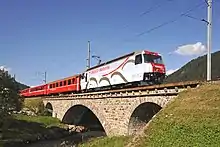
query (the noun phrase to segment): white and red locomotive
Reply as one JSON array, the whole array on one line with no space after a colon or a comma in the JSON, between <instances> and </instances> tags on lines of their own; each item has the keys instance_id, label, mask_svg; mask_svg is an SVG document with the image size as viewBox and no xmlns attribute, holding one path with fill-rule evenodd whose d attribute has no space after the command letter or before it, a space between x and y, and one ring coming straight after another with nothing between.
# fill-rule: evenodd
<instances>
[{"instance_id":1,"label":"white and red locomotive","mask_svg":"<svg viewBox=\"0 0 220 147\"><path fill-rule=\"evenodd\" d=\"M165 66L162 59L161 55L157 53L144 50L142 51L137 51L117 58L112 60L93 67L88 69L81 74L75 75L64 79L51 82L50 83L34 87L22 90L20 94L25 97L39 96L42 95L51 95L65 93L78 93L90 90L99 90L103 88L114 88L126 86L130 86L142 84L158 84L162 83L162 82L165 77Z\"/></svg>"}]
</instances>

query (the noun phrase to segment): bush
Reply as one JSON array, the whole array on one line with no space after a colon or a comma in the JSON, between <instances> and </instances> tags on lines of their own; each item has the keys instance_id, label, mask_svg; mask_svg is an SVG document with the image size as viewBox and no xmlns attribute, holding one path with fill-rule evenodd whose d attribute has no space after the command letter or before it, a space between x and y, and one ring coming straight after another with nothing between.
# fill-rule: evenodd
<instances>
[{"instance_id":1,"label":"bush","mask_svg":"<svg viewBox=\"0 0 220 147\"><path fill-rule=\"evenodd\" d=\"M24 102L24 107L27 108L35 113L35 114L40 115L46 115L47 112L44 106L43 100L40 98L34 98L32 99L25 99Z\"/></svg>"}]
</instances>

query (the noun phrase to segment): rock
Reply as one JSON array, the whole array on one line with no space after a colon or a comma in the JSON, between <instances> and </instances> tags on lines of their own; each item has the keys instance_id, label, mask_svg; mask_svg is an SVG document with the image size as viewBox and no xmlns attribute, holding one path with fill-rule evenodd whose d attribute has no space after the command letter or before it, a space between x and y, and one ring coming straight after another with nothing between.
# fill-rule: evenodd
<instances>
[{"instance_id":1,"label":"rock","mask_svg":"<svg viewBox=\"0 0 220 147\"><path fill-rule=\"evenodd\" d=\"M49 137L55 139L60 138L64 136L66 136L70 134L68 130L62 128L56 127L55 126L53 127L47 128L50 130L46 133L51 136Z\"/></svg>"},{"instance_id":2,"label":"rock","mask_svg":"<svg viewBox=\"0 0 220 147\"><path fill-rule=\"evenodd\" d=\"M30 116L37 116L37 114L34 114L36 113L27 108L23 108L21 111L17 112L14 113L21 114L22 114Z\"/></svg>"},{"instance_id":3,"label":"rock","mask_svg":"<svg viewBox=\"0 0 220 147\"><path fill-rule=\"evenodd\" d=\"M87 128L84 126L76 126L76 132L83 132L87 131Z\"/></svg>"},{"instance_id":4,"label":"rock","mask_svg":"<svg viewBox=\"0 0 220 147\"><path fill-rule=\"evenodd\" d=\"M75 130L76 128L76 126L74 125L68 125L68 129L71 130Z\"/></svg>"}]
</instances>

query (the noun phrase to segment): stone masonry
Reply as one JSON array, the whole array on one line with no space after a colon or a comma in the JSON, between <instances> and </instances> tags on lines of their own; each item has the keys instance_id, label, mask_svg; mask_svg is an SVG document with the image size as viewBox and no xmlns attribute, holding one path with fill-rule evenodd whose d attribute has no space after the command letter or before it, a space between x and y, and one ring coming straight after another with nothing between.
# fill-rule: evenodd
<instances>
[{"instance_id":1,"label":"stone masonry","mask_svg":"<svg viewBox=\"0 0 220 147\"><path fill-rule=\"evenodd\" d=\"M111 98L89 99L64 99L60 100L50 99L43 99L45 105L50 102L53 108L53 117L56 117L62 120L65 114L69 109L75 105L82 105L90 109L96 116L99 120L108 136L123 135L128 135L129 123L132 114L137 107L141 104L148 102L156 104L160 106L160 107L164 107L171 99L175 97L176 96L148 96L144 97L140 97L122 98Z\"/></svg>"}]
</instances>

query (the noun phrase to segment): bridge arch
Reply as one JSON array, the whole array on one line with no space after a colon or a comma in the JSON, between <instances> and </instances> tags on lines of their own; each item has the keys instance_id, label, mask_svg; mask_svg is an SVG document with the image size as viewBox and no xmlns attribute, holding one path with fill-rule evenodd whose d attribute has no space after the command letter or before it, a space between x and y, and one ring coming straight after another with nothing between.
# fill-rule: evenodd
<instances>
[{"instance_id":1,"label":"bridge arch","mask_svg":"<svg viewBox=\"0 0 220 147\"><path fill-rule=\"evenodd\" d=\"M46 109L47 114L48 116L52 116L53 114L53 107L51 103L49 102L47 102L45 107Z\"/></svg>"},{"instance_id":2,"label":"bridge arch","mask_svg":"<svg viewBox=\"0 0 220 147\"><path fill-rule=\"evenodd\" d=\"M133 104L133 106L131 107L129 120L127 121L128 123L128 135L133 135L139 133L147 124L152 118L156 114L165 106L168 101L165 99L161 97L162 98L157 98L157 100L149 98L144 98L142 99L138 102Z\"/></svg>"},{"instance_id":3,"label":"bridge arch","mask_svg":"<svg viewBox=\"0 0 220 147\"><path fill-rule=\"evenodd\" d=\"M82 126L83 126L88 129L86 130L93 131L102 131L106 135L105 127L103 126L101 121L100 120L98 115L94 113L94 110L89 108L89 107L82 104L76 104L68 109L64 115L61 122L73 125Z\"/></svg>"}]
</instances>

